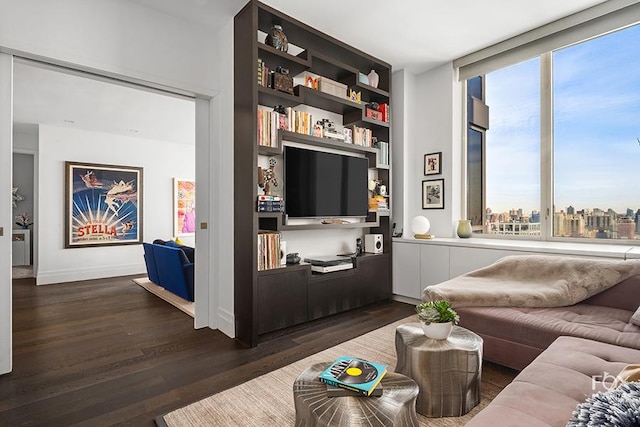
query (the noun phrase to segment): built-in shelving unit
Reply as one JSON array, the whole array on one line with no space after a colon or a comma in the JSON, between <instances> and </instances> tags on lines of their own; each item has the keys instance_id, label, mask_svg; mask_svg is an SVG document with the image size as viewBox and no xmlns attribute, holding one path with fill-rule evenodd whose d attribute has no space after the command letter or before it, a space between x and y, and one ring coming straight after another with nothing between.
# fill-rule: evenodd
<instances>
[{"instance_id":1,"label":"built-in shelving unit","mask_svg":"<svg viewBox=\"0 0 640 427\"><path fill-rule=\"evenodd\" d=\"M391 69L390 65L259 2L251 0L235 17L234 28L234 287L236 335L239 340L251 346L257 345L261 334L389 298L391 294L391 229L389 213L370 212L367 218L343 224L288 223L283 213L258 213L256 208L258 156L281 156L285 144L292 143L310 146L321 150L342 151L364 156L369 160L369 169L390 189L390 167L382 162L380 149L278 129L275 147L258 146L257 108L306 106L342 116L342 125L368 128L378 140L390 143L390 124L366 117L365 103L373 102L389 104L391 93ZM277 232L308 230L310 234L327 229L337 230L359 229L384 235L384 253L355 258L353 269L327 274L312 274L309 264L262 271L257 270L257 230L269 230ZM293 86L293 94L258 85L258 58L271 70L284 66L293 77L305 71L342 83L361 94L362 103L300 85ZM282 25L290 44L301 49L301 53L294 55L280 51L261 42L257 34L266 33L276 24ZM374 70L380 75L377 89L361 81L359 76Z\"/></svg>"}]
</instances>

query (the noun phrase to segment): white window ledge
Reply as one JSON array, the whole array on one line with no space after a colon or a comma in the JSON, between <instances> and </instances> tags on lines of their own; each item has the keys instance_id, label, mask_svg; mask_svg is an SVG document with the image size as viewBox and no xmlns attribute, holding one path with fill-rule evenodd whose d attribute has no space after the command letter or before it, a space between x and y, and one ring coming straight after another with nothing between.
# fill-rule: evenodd
<instances>
[{"instance_id":1,"label":"white window ledge","mask_svg":"<svg viewBox=\"0 0 640 427\"><path fill-rule=\"evenodd\" d=\"M558 242L523 240L503 240L491 238L471 238L467 239L453 238L436 238L431 239L393 238L393 242L416 244L463 247L470 248L503 250L556 254L614 258L625 259L640 259L640 247L628 245L614 245L567 242Z\"/></svg>"}]
</instances>

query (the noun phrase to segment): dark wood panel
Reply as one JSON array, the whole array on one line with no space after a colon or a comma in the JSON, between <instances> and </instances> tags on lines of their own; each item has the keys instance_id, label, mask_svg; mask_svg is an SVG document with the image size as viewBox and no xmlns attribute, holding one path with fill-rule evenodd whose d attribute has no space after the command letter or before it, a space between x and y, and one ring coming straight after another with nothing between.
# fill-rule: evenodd
<instances>
[{"instance_id":1,"label":"dark wood panel","mask_svg":"<svg viewBox=\"0 0 640 427\"><path fill-rule=\"evenodd\" d=\"M264 275L259 275L258 282L258 303L259 335L299 324L309 320L307 302L308 291L306 286L309 269L286 269L278 274Z\"/></svg>"},{"instance_id":2,"label":"dark wood panel","mask_svg":"<svg viewBox=\"0 0 640 427\"><path fill-rule=\"evenodd\" d=\"M32 279L16 280L13 285L13 337L14 371L0 377L0 426L105 426L116 425L154 427L153 418L278 368L412 314L413 306L396 302L376 304L261 336L258 347L249 348L217 331L207 329L193 330L193 319L135 284L127 277L36 287Z\"/></svg>"}]
</instances>

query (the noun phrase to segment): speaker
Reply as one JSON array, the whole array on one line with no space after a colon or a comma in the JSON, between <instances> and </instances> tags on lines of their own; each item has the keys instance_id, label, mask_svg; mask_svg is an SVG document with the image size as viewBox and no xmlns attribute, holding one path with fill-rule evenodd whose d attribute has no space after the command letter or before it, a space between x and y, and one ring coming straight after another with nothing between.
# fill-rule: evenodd
<instances>
[{"instance_id":1,"label":"speaker","mask_svg":"<svg viewBox=\"0 0 640 427\"><path fill-rule=\"evenodd\" d=\"M280 241L280 257L281 255L280 264L282 265L286 265L286 256L287 254L286 241Z\"/></svg>"},{"instance_id":2,"label":"speaker","mask_svg":"<svg viewBox=\"0 0 640 427\"><path fill-rule=\"evenodd\" d=\"M383 253L383 234L366 234L365 237L365 252L378 254L379 253Z\"/></svg>"}]
</instances>

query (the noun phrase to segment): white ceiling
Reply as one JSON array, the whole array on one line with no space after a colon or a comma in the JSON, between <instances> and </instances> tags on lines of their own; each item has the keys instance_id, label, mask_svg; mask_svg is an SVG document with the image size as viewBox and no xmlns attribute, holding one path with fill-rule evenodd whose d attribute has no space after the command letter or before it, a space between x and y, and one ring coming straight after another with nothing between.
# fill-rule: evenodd
<instances>
[{"instance_id":1,"label":"white ceiling","mask_svg":"<svg viewBox=\"0 0 640 427\"><path fill-rule=\"evenodd\" d=\"M25 62L16 62L14 70L14 125L19 131L26 124L42 124L88 130L186 144L195 144L195 104L193 100L130 87L104 79L100 79L62 72Z\"/></svg>"},{"instance_id":2,"label":"white ceiling","mask_svg":"<svg viewBox=\"0 0 640 427\"><path fill-rule=\"evenodd\" d=\"M262 0L268 5L342 41L389 63L397 70L407 68L415 72L422 72L483 48L605 1L601 0L539 0L533 1L511 0L325 0L318 2L292 0ZM193 22L215 27L222 25L229 16L233 16L246 4L247 0L130 0Z\"/></svg>"},{"instance_id":3,"label":"white ceiling","mask_svg":"<svg viewBox=\"0 0 640 427\"><path fill-rule=\"evenodd\" d=\"M264 0L267 4L313 27L390 63L395 70L406 68L417 73L431 69L467 54L599 3L605 0L538 0L534 2L507 0L367 0L323 0L320 4L294 0ZM83 78L17 62L15 71L14 120L18 127L26 123L39 123L80 128L124 135L186 143L194 143L194 101L161 95L91 78ZM216 28L224 24L244 6L246 0L129 0L196 24Z\"/></svg>"}]
</instances>

